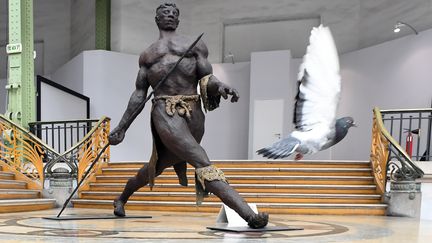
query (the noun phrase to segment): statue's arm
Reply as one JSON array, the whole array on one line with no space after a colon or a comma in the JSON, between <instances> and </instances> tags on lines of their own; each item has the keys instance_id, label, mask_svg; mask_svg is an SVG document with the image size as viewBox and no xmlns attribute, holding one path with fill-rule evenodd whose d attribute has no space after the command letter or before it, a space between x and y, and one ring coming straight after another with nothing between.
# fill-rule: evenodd
<instances>
[{"instance_id":1,"label":"statue's arm","mask_svg":"<svg viewBox=\"0 0 432 243\"><path fill-rule=\"evenodd\" d=\"M145 101L147 95L148 87L149 89L149 84L147 80L147 70L145 66L140 66L136 81L136 88L133 92L128 103L128 106L116 128L110 133L109 137L109 141L111 145L116 145L123 141L125 133L131 124L141 111L143 110L144 106L143 102Z\"/></svg>"},{"instance_id":2,"label":"statue's arm","mask_svg":"<svg viewBox=\"0 0 432 243\"><path fill-rule=\"evenodd\" d=\"M208 56L208 50L204 43L201 40L197 45L196 51L197 69L197 75L200 80L201 95L204 96L203 99L206 110L213 110L219 106L220 99L221 95L224 99L228 99L228 95L231 95L231 102L237 102L239 98L238 91L232 88L218 80L212 73L213 73L212 67L207 58Z\"/></svg>"}]
</instances>

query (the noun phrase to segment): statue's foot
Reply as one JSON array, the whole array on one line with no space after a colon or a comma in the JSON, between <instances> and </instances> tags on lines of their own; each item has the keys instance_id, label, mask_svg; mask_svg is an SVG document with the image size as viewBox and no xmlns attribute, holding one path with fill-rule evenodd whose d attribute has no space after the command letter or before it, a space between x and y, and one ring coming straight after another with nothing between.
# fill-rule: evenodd
<instances>
[{"instance_id":1,"label":"statue's foot","mask_svg":"<svg viewBox=\"0 0 432 243\"><path fill-rule=\"evenodd\" d=\"M125 217L124 203L118 199L115 199L113 203L114 209L114 215L118 216L119 217Z\"/></svg>"},{"instance_id":2,"label":"statue's foot","mask_svg":"<svg viewBox=\"0 0 432 243\"><path fill-rule=\"evenodd\" d=\"M249 218L248 223L249 227L254 228L252 229L257 229L262 228L266 226L268 222L269 216L267 213L263 213L261 212Z\"/></svg>"}]
</instances>

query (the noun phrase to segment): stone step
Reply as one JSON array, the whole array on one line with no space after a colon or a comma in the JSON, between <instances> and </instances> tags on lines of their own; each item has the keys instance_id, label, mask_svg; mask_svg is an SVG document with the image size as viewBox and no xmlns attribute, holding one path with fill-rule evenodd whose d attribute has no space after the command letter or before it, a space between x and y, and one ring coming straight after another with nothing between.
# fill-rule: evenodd
<instances>
[{"instance_id":1,"label":"stone step","mask_svg":"<svg viewBox=\"0 0 432 243\"><path fill-rule=\"evenodd\" d=\"M13 180L15 177L15 175L11 172L0 171L0 180Z\"/></svg>"},{"instance_id":2,"label":"stone step","mask_svg":"<svg viewBox=\"0 0 432 243\"><path fill-rule=\"evenodd\" d=\"M9 180L1 179L0 182L0 189L25 189L27 187L27 183L23 181Z\"/></svg>"},{"instance_id":3,"label":"stone step","mask_svg":"<svg viewBox=\"0 0 432 243\"><path fill-rule=\"evenodd\" d=\"M339 167L337 168L350 167L370 167L370 161L355 161L333 160L270 160L266 160L262 161L258 160L216 160L211 162L220 168L239 167L243 168L254 167L265 168L278 167L282 168L299 167ZM114 168L139 168L148 163L147 161L119 161L117 162L109 162L107 167ZM192 167L189 164L188 167Z\"/></svg>"},{"instance_id":4,"label":"stone step","mask_svg":"<svg viewBox=\"0 0 432 243\"><path fill-rule=\"evenodd\" d=\"M226 176L235 175L266 175L282 176L301 175L305 176L309 175L330 176L371 176L371 168L224 168L223 170ZM111 168L107 167L102 169L102 175L128 175L132 176L136 174L139 168ZM165 175L176 174L172 168L167 168L163 174ZM194 169L188 168L188 175L194 175Z\"/></svg>"},{"instance_id":5,"label":"stone step","mask_svg":"<svg viewBox=\"0 0 432 243\"><path fill-rule=\"evenodd\" d=\"M384 215L387 205L383 204L334 204L312 203L256 203L259 211L262 212L288 214L322 214L363 215ZM197 207L194 202L175 202L153 201L150 202L129 200L126 206L126 210L166 211L200 212L211 212L218 213L223 203L217 202L205 202L201 205ZM103 208L112 209L112 200L101 200L79 199L72 200L74 207L81 208Z\"/></svg>"},{"instance_id":6,"label":"stone step","mask_svg":"<svg viewBox=\"0 0 432 243\"><path fill-rule=\"evenodd\" d=\"M349 203L351 204L380 203L381 199L381 196L377 194L305 194L297 193L299 194L291 193L239 193L247 202L254 203ZM135 192L129 200L144 201L183 201L194 202L196 197L194 192L152 192ZM107 200L113 200L119 196L121 192L89 191L83 191L80 198L84 199ZM205 198L205 201L210 202L220 202L219 198L210 193L209 197Z\"/></svg>"},{"instance_id":7,"label":"stone step","mask_svg":"<svg viewBox=\"0 0 432 243\"><path fill-rule=\"evenodd\" d=\"M55 199L42 199L38 198L40 199L22 199L4 200L0 200L0 213L20 212L27 211L41 210L50 209L54 207L55 205Z\"/></svg>"},{"instance_id":8,"label":"stone step","mask_svg":"<svg viewBox=\"0 0 432 243\"><path fill-rule=\"evenodd\" d=\"M36 198L40 197L40 193L38 190L18 189L0 189L0 200L9 199L29 199Z\"/></svg>"},{"instance_id":9,"label":"stone step","mask_svg":"<svg viewBox=\"0 0 432 243\"><path fill-rule=\"evenodd\" d=\"M369 184L374 184L374 180L372 176L267 176L245 175L230 175L226 177L230 183L241 184L341 184L345 185L362 184L362 185ZM127 175L100 175L96 177L96 182L126 183L128 179L133 176ZM167 184L171 184L178 183L178 177L175 175L161 175L155 178L156 183ZM194 176L190 175L188 177L189 182L194 182Z\"/></svg>"},{"instance_id":10,"label":"stone step","mask_svg":"<svg viewBox=\"0 0 432 243\"><path fill-rule=\"evenodd\" d=\"M281 184L273 185L260 184L262 185L250 184L229 184L240 192L273 193L332 193L355 194L359 193L364 194L375 194L376 190L376 185L301 185L285 185ZM192 182L188 187L184 187L177 184L157 184L153 187L153 191L168 192L166 191L177 192L195 191L195 186ZM90 183L90 190L101 191L122 191L124 187L124 183ZM151 191L147 186L140 189L140 191Z\"/></svg>"}]
</instances>

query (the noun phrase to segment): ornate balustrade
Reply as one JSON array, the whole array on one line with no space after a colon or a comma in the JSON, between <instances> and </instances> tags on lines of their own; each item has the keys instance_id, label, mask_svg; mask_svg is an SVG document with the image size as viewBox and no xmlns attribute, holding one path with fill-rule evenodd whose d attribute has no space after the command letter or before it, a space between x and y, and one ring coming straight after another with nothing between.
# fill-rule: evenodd
<instances>
[{"instance_id":1,"label":"ornate balustrade","mask_svg":"<svg viewBox=\"0 0 432 243\"><path fill-rule=\"evenodd\" d=\"M383 124L389 132L392 137L404 148L413 161L432 161L432 155L431 151L432 147L431 141L432 125L432 108L425 108L421 109L403 109L381 110Z\"/></svg>"},{"instance_id":2,"label":"ornate balustrade","mask_svg":"<svg viewBox=\"0 0 432 243\"><path fill-rule=\"evenodd\" d=\"M56 151L47 146L38 138L34 135L30 133L25 129L5 118L4 116L0 115L0 160L5 164L1 164L6 167L6 169L19 172L26 176L30 188L36 188L40 189L43 188L44 174L43 172L44 162L49 161L61 155L56 152Z\"/></svg>"},{"instance_id":3,"label":"ornate balustrade","mask_svg":"<svg viewBox=\"0 0 432 243\"><path fill-rule=\"evenodd\" d=\"M371 160L375 181L377 186L377 190L380 194L384 194L386 191L386 182L388 177L394 181L414 181L415 179L420 178L424 175L423 171L417 166L413 162L404 149L402 149L398 142L392 137L385 127L383 123L381 111L377 108L374 108L374 114L372 132L372 138L370 160ZM397 160L388 160L391 158L395 158Z\"/></svg>"},{"instance_id":4,"label":"ornate balustrade","mask_svg":"<svg viewBox=\"0 0 432 243\"><path fill-rule=\"evenodd\" d=\"M53 174L53 169L58 165L62 164L69 167L71 176L80 179L89 167L103 147L108 143L108 136L110 128L110 119L106 117L101 118L97 123L92 125L92 129L75 145L66 151L60 154L41 140L35 135L23 128L0 115L0 164L8 170L13 170L21 173L26 176L31 188L39 189L43 188L44 181L45 177L50 178ZM86 180L92 180L95 172L99 171L105 162L109 161L109 147L96 163ZM87 124L94 121L88 120Z\"/></svg>"},{"instance_id":5,"label":"ornate balustrade","mask_svg":"<svg viewBox=\"0 0 432 243\"><path fill-rule=\"evenodd\" d=\"M96 124L99 120L87 119L82 120L76 120L54 121L41 121L33 122L29 123L30 132L34 133L39 138L46 144L59 153L63 153L73 146L81 141L90 131Z\"/></svg>"},{"instance_id":6,"label":"ornate balustrade","mask_svg":"<svg viewBox=\"0 0 432 243\"><path fill-rule=\"evenodd\" d=\"M76 149L78 152L79 165L78 172L78 179L81 180L83 176L86 171L94 161L105 145L108 144L108 136L110 131L110 127L109 118L105 118L99 122L97 126L88 134L87 139L84 139L80 146L77 146ZM89 181L94 181L96 173L100 171L104 164L110 160L110 151L108 147L99 158L92 170L87 177L84 182ZM88 183L83 183L84 186L80 189L83 190L88 187Z\"/></svg>"},{"instance_id":7,"label":"ornate balustrade","mask_svg":"<svg viewBox=\"0 0 432 243\"><path fill-rule=\"evenodd\" d=\"M108 143L108 136L110 128L110 119L106 117L102 117L84 137L81 141L63 153L55 159L47 163L45 167L46 176L52 176L54 166L59 163L66 163L70 167L72 176L77 177L79 181L89 166L97 156L104 145ZM98 171L105 162L109 161L109 149L107 149L97 162L93 169L93 172ZM91 179L93 173L90 173L88 179Z\"/></svg>"}]
</instances>

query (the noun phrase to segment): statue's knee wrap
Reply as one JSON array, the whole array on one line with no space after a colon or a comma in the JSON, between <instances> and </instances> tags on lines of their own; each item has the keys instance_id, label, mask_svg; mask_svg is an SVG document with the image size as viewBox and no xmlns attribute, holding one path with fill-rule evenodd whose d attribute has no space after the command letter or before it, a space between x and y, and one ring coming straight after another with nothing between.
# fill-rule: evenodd
<instances>
[{"instance_id":1,"label":"statue's knee wrap","mask_svg":"<svg viewBox=\"0 0 432 243\"><path fill-rule=\"evenodd\" d=\"M203 189L205 189L205 180L210 181L218 180L223 182L228 183L227 179L226 179L222 170L213 165L209 165L209 166L198 168L195 170L196 174L198 180L202 186Z\"/></svg>"}]
</instances>

